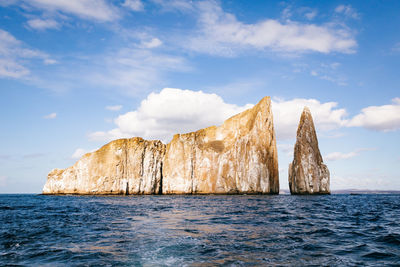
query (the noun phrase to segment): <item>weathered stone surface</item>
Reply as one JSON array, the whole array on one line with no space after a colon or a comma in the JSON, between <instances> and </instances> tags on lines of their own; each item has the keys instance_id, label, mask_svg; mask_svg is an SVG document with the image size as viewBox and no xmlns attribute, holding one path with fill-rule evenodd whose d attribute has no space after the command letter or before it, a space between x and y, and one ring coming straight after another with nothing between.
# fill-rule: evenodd
<instances>
[{"instance_id":1,"label":"weathered stone surface","mask_svg":"<svg viewBox=\"0 0 400 267\"><path fill-rule=\"evenodd\" d=\"M159 141L146 141L140 138L122 139L113 141L94 152L85 155L71 167L64 170L56 169L49 173L48 178L43 190L43 194L156 194L160 193L171 194L214 193L264 193L279 194L278 161L270 97L265 97L254 107L228 119L219 127L214 126L191 133L175 135L172 141L166 146Z\"/></svg>"},{"instance_id":2,"label":"weathered stone surface","mask_svg":"<svg viewBox=\"0 0 400 267\"><path fill-rule=\"evenodd\" d=\"M171 194L194 193L279 193L279 176L276 143L270 97L265 97L254 107L228 119L219 127L211 127L187 134L177 134L167 146L163 169L163 193Z\"/></svg>"},{"instance_id":3,"label":"weathered stone surface","mask_svg":"<svg viewBox=\"0 0 400 267\"><path fill-rule=\"evenodd\" d=\"M305 107L301 116L299 125L297 131L297 138L294 150L294 160L289 166L289 186L291 194L330 194L330 176L328 168L323 162L319 149L317 137L311 113L308 107Z\"/></svg>"},{"instance_id":4,"label":"weathered stone surface","mask_svg":"<svg viewBox=\"0 0 400 267\"><path fill-rule=\"evenodd\" d=\"M165 145L160 141L147 141L140 138L132 138L130 139L121 139L110 142L95 152L86 154L72 166L63 170L55 169L48 174L48 179L43 190L44 194L159 194L161 189L162 169L162 160L165 153Z\"/></svg>"}]
</instances>

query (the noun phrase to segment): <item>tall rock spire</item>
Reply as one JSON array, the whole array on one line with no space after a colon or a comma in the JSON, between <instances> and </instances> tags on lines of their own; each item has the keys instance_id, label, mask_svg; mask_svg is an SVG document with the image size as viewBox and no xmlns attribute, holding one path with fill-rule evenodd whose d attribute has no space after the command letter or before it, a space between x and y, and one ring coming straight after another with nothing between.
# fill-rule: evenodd
<instances>
[{"instance_id":1,"label":"tall rock spire","mask_svg":"<svg viewBox=\"0 0 400 267\"><path fill-rule=\"evenodd\" d=\"M289 166L289 186L291 194L330 194L330 174L328 168L324 163L318 146L318 141L311 113L308 107L305 107L302 113L297 131L297 138L294 150L294 160Z\"/></svg>"}]
</instances>

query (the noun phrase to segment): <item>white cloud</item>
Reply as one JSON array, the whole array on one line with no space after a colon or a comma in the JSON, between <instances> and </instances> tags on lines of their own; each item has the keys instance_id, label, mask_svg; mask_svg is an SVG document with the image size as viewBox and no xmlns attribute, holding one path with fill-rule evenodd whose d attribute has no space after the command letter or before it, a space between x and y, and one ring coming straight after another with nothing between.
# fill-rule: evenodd
<instances>
[{"instance_id":1,"label":"white cloud","mask_svg":"<svg viewBox=\"0 0 400 267\"><path fill-rule=\"evenodd\" d=\"M27 23L29 27L37 30L56 29L60 28L58 22L52 19L30 19L32 20L28 20Z\"/></svg>"},{"instance_id":2,"label":"white cloud","mask_svg":"<svg viewBox=\"0 0 400 267\"><path fill-rule=\"evenodd\" d=\"M0 76L5 77L19 78L23 76L27 75L31 72L18 61L19 53L21 49L21 42L9 33L6 31L0 29Z\"/></svg>"},{"instance_id":3,"label":"white cloud","mask_svg":"<svg viewBox=\"0 0 400 267\"><path fill-rule=\"evenodd\" d=\"M175 133L183 133L193 131L213 125L218 125L231 116L251 107L251 104L241 106L225 103L221 97L215 94L210 94L198 91L165 88L159 93L150 93L137 109L118 116L114 121L117 127L111 130L94 132L89 135L90 140L110 140L138 136L149 139L160 139L167 142ZM274 123L277 139L282 140L294 139L302 111L304 106L308 106L312 113L317 132L326 132L346 127L363 127L384 130L400 129L400 101L399 97L393 100L396 105L390 105L378 107L370 107L363 109L361 114L357 115L351 119L348 119L346 110L338 107L338 102L327 102L323 103L315 99L307 99L299 98L288 100L273 98L272 103L272 109L274 116ZM360 149L349 153L334 152L324 156L330 161L349 158L356 156L362 151L370 150L372 149ZM290 155L293 145L285 144L278 144L280 150ZM377 113L379 121L367 120L370 124L357 123L364 121L364 116L372 116Z\"/></svg>"},{"instance_id":4,"label":"white cloud","mask_svg":"<svg viewBox=\"0 0 400 267\"><path fill-rule=\"evenodd\" d=\"M341 65L339 62L333 62L331 63L323 63L316 65L312 66L312 67L307 64L294 64L292 65L296 68L293 70L295 73L301 73L309 71L309 74L314 77L334 83L340 86L346 86L347 84L347 80L346 76L341 73L338 70Z\"/></svg>"},{"instance_id":5,"label":"white cloud","mask_svg":"<svg viewBox=\"0 0 400 267\"><path fill-rule=\"evenodd\" d=\"M112 111L117 111L121 110L123 106L121 105L116 105L112 106L106 106L106 109Z\"/></svg>"},{"instance_id":6,"label":"white cloud","mask_svg":"<svg viewBox=\"0 0 400 267\"><path fill-rule=\"evenodd\" d=\"M0 175L0 185L1 187L5 187L7 183L7 177L2 175Z\"/></svg>"},{"instance_id":7,"label":"white cloud","mask_svg":"<svg viewBox=\"0 0 400 267\"><path fill-rule=\"evenodd\" d=\"M351 7L351 5L340 5L335 8L335 12L338 13L343 14L347 17L355 19L359 19L359 15L354 8Z\"/></svg>"},{"instance_id":8,"label":"white cloud","mask_svg":"<svg viewBox=\"0 0 400 267\"><path fill-rule=\"evenodd\" d=\"M282 12L281 17L284 19L289 19L292 15L291 7L289 6L285 8L284 8Z\"/></svg>"},{"instance_id":9,"label":"white cloud","mask_svg":"<svg viewBox=\"0 0 400 267\"><path fill-rule=\"evenodd\" d=\"M304 106L308 106L310 109L318 132L319 131L327 131L344 127L347 121L345 118L347 114L345 109L338 109L337 107L338 103L334 102L330 102L322 103L315 99L295 99L289 100L273 99L272 104L272 108L274 116L274 122L277 138L281 140L286 139L294 138L296 134L296 131Z\"/></svg>"},{"instance_id":10,"label":"white cloud","mask_svg":"<svg viewBox=\"0 0 400 267\"><path fill-rule=\"evenodd\" d=\"M199 91L165 88L159 93L150 93L137 109L118 116L114 121L117 127L111 130L94 132L89 135L90 140L110 140L129 137L138 136L148 139L160 139L167 142L175 133L183 133L193 131L213 125L218 125L231 116L251 107L251 104L240 106L226 103L220 96ZM344 127L365 126L367 125L355 125L354 121L359 121L360 114L349 120L345 109L337 107L339 103L333 102L327 102L323 103L315 99L299 99L285 100L273 98L272 103L275 130L278 140L285 140L295 138L298 125L304 106L308 106L312 113L317 132L326 132ZM349 158L356 156L362 151L370 150L372 149L360 149L355 151L347 153L336 152L326 155L327 160L335 160ZM388 118L392 115L397 117L396 126L392 126L390 130L395 127L400 128L400 111L390 109L382 107L383 111L390 111L383 115L391 122ZM288 154L294 145L284 144L279 144L279 149ZM361 115L368 114L370 107L363 110ZM395 103L400 104L400 99L394 99ZM385 127L389 127L387 123L383 123Z\"/></svg>"},{"instance_id":11,"label":"white cloud","mask_svg":"<svg viewBox=\"0 0 400 267\"><path fill-rule=\"evenodd\" d=\"M166 84L166 79L165 74L174 71L186 71L190 69L183 57L154 52L155 51L144 49L122 49L114 53L110 53L104 58L100 58L96 61L101 63L96 68L89 70L93 73L87 76L87 81L96 85L118 88L128 95L136 95L146 91L153 90Z\"/></svg>"},{"instance_id":12,"label":"white cloud","mask_svg":"<svg viewBox=\"0 0 400 267\"><path fill-rule=\"evenodd\" d=\"M114 120L117 128L104 132L105 131L95 132L90 134L90 139L95 140L109 140L126 137L139 136L146 138L168 140L173 134L193 131L213 125L218 125L231 116L244 110L252 105L239 106L232 104L225 103L221 97L215 94L210 94L196 91L166 88L159 93L151 93L146 99L142 101L138 109L121 115ZM333 102L322 103L314 99L295 99L287 101L277 99L272 100L272 107L274 115L274 121L277 138L282 140L294 138L302 110L306 106L310 107L313 114L315 123L318 131L327 131L339 128L345 126L347 121L345 119L346 113L345 109L337 109L337 103Z\"/></svg>"},{"instance_id":13,"label":"white cloud","mask_svg":"<svg viewBox=\"0 0 400 267\"><path fill-rule=\"evenodd\" d=\"M53 59L48 58L44 60L44 64L47 65L52 65L57 63L57 61Z\"/></svg>"},{"instance_id":14,"label":"white cloud","mask_svg":"<svg viewBox=\"0 0 400 267\"><path fill-rule=\"evenodd\" d=\"M46 60L52 60L47 54L40 51L27 48L22 42L18 40L12 35L6 31L0 29L0 77L19 78L27 77L30 73L30 69L26 66L30 61L34 59L38 59L42 60L46 65Z\"/></svg>"},{"instance_id":15,"label":"white cloud","mask_svg":"<svg viewBox=\"0 0 400 267\"><path fill-rule=\"evenodd\" d=\"M177 11L184 12L193 11L195 8L192 1L182 0L153 0L151 1L161 6L162 7L162 11Z\"/></svg>"},{"instance_id":16,"label":"white cloud","mask_svg":"<svg viewBox=\"0 0 400 267\"><path fill-rule=\"evenodd\" d=\"M44 116L43 118L48 119L55 119L57 117L57 113L51 113L49 114Z\"/></svg>"},{"instance_id":17,"label":"white cloud","mask_svg":"<svg viewBox=\"0 0 400 267\"><path fill-rule=\"evenodd\" d=\"M153 38L147 41L142 41L141 46L141 47L146 48L154 48L158 47L162 45L162 41L160 39L156 38Z\"/></svg>"},{"instance_id":18,"label":"white cloud","mask_svg":"<svg viewBox=\"0 0 400 267\"><path fill-rule=\"evenodd\" d=\"M260 50L269 49L276 51L289 52L305 52L310 51L324 53L338 52L343 53L353 53L357 44L352 34L348 29L337 24L330 23L325 25L307 24L294 22L290 20L284 23L272 19L268 19L252 24L246 24L240 21L232 14L223 11L220 5L213 1L204 1L197 3L199 31L188 42L185 40L183 45L187 48L196 51L225 56L233 56L239 51L245 49L256 49Z\"/></svg>"},{"instance_id":19,"label":"white cloud","mask_svg":"<svg viewBox=\"0 0 400 267\"><path fill-rule=\"evenodd\" d=\"M214 125L219 125L225 120L231 116L251 107L252 105L239 106L232 104L225 103L221 97L215 94L210 94L199 91L184 90L169 88L165 88L159 93L151 93L146 99L142 101L138 109L121 115L115 119L116 128L107 132L96 132L89 135L90 139L95 140L110 140L125 137L141 136L147 139L160 139L166 142L172 138L173 134L189 132Z\"/></svg>"},{"instance_id":20,"label":"white cloud","mask_svg":"<svg viewBox=\"0 0 400 267\"><path fill-rule=\"evenodd\" d=\"M346 79L339 77L335 77L327 75L319 75L319 77L320 79L329 81L336 84L340 86L346 86L348 85L346 81Z\"/></svg>"},{"instance_id":21,"label":"white cloud","mask_svg":"<svg viewBox=\"0 0 400 267\"><path fill-rule=\"evenodd\" d=\"M143 3L139 0L125 0L125 2L121 5L128 8L134 11L144 11L144 7Z\"/></svg>"},{"instance_id":22,"label":"white cloud","mask_svg":"<svg viewBox=\"0 0 400 267\"><path fill-rule=\"evenodd\" d=\"M20 78L29 74L31 72L27 68L18 63L12 59L4 59L0 58L0 77Z\"/></svg>"},{"instance_id":23,"label":"white cloud","mask_svg":"<svg viewBox=\"0 0 400 267\"><path fill-rule=\"evenodd\" d=\"M362 153L360 152L370 151L374 151L377 149L373 148L361 148L354 151L346 153L338 152L333 152L328 154L323 157L325 161L334 161L352 158L360 155Z\"/></svg>"},{"instance_id":24,"label":"white cloud","mask_svg":"<svg viewBox=\"0 0 400 267\"><path fill-rule=\"evenodd\" d=\"M20 45L21 42L16 39L16 38L6 31L0 29L0 38L1 42L0 44L2 44L0 51L3 54L6 52L2 50L4 50L8 47L11 46Z\"/></svg>"},{"instance_id":25,"label":"white cloud","mask_svg":"<svg viewBox=\"0 0 400 267\"><path fill-rule=\"evenodd\" d=\"M78 159L80 158L87 153L91 152L94 150L89 151L81 148L78 148L78 150L77 148L71 156L72 159Z\"/></svg>"},{"instance_id":26,"label":"white cloud","mask_svg":"<svg viewBox=\"0 0 400 267\"><path fill-rule=\"evenodd\" d=\"M337 152L333 152L328 154L323 157L326 161L334 161L339 160L352 158L359 155L359 151L354 151L347 153Z\"/></svg>"},{"instance_id":27,"label":"white cloud","mask_svg":"<svg viewBox=\"0 0 400 267\"><path fill-rule=\"evenodd\" d=\"M312 10L312 11L305 13L304 16L309 20L310 20L314 19L317 15L318 14L317 10Z\"/></svg>"},{"instance_id":28,"label":"white cloud","mask_svg":"<svg viewBox=\"0 0 400 267\"><path fill-rule=\"evenodd\" d=\"M60 12L66 14L70 14L75 15L82 18L95 20L104 22L108 21L112 21L119 18L119 13L117 8L103 0L23 0L27 5L33 7L45 10L47 12L51 12L55 13Z\"/></svg>"},{"instance_id":29,"label":"white cloud","mask_svg":"<svg viewBox=\"0 0 400 267\"><path fill-rule=\"evenodd\" d=\"M298 7L294 8L290 5L283 9L281 16L282 20L285 20L289 22L292 17L297 15L298 16L303 16L308 20L312 20L317 16L318 12L318 10L314 8L306 7Z\"/></svg>"},{"instance_id":30,"label":"white cloud","mask_svg":"<svg viewBox=\"0 0 400 267\"><path fill-rule=\"evenodd\" d=\"M2 6L6 7L10 5L14 4L19 0L4 0L0 1L0 6Z\"/></svg>"},{"instance_id":31,"label":"white cloud","mask_svg":"<svg viewBox=\"0 0 400 267\"><path fill-rule=\"evenodd\" d=\"M394 103L388 105L376 106L372 106L362 109L361 113L352 118L347 125L351 127L363 127L369 129L380 131L391 131L400 129L400 98L395 98L391 101Z\"/></svg>"}]
</instances>

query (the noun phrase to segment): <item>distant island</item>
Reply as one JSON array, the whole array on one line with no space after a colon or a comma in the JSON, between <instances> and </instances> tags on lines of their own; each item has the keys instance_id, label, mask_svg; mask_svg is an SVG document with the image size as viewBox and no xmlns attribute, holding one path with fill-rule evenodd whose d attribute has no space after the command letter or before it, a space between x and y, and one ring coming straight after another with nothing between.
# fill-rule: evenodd
<instances>
[{"instance_id":1,"label":"distant island","mask_svg":"<svg viewBox=\"0 0 400 267\"><path fill-rule=\"evenodd\" d=\"M98 195L161 194L279 194L279 175L277 150L270 97L264 97L257 105L228 119L219 127L213 126L190 133L174 135L173 140L166 145L157 140L148 141L139 137L115 140L105 145L95 152L87 153L72 166L65 169L55 169L50 172L42 194L83 194ZM289 168L289 181L291 194L330 194L330 181L329 172L322 159L318 146L318 142L310 110L305 108L300 120L295 148L294 159Z\"/></svg>"},{"instance_id":2,"label":"distant island","mask_svg":"<svg viewBox=\"0 0 400 267\"><path fill-rule=\"evenodd\" d=\"M342 190L335 190L331 193L336 194L400 194L400 190L372 190L354 189L346 189Z\"/></svg>"},{"instance_id":3,"label":"distant island","mask_svg":"<svg viewBox=\"0 0 400 267\"><path fill-rule=\"evenodd\" d=\"M341 189L337 190L331 190L331 194L335 194L356 195L377 194L400 194L400 190L373 190L355 189ZM280 189L280 190L279 194L286 195L291 194L289 189Z\"/></svg>"}]
</instances>

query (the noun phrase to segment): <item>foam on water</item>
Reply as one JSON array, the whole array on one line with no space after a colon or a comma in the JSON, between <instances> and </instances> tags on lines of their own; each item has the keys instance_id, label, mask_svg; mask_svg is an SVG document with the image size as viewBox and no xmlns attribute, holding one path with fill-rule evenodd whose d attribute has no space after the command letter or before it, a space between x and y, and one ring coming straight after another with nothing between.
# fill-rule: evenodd
<instances>
[{"instance_id":1,"label":"foam on water","mask_svg":"<svg viewBox=\"0 0 400 267\"><path fill-rule=\"evenodd\" d=\"M381 265L400 264L400 195L367 195L293 196L286 195L272 196L136 196L121 197L6 195L0 195L0 265L169 265L173 266L192 265Z\"/></svg>"}]
</instances>

